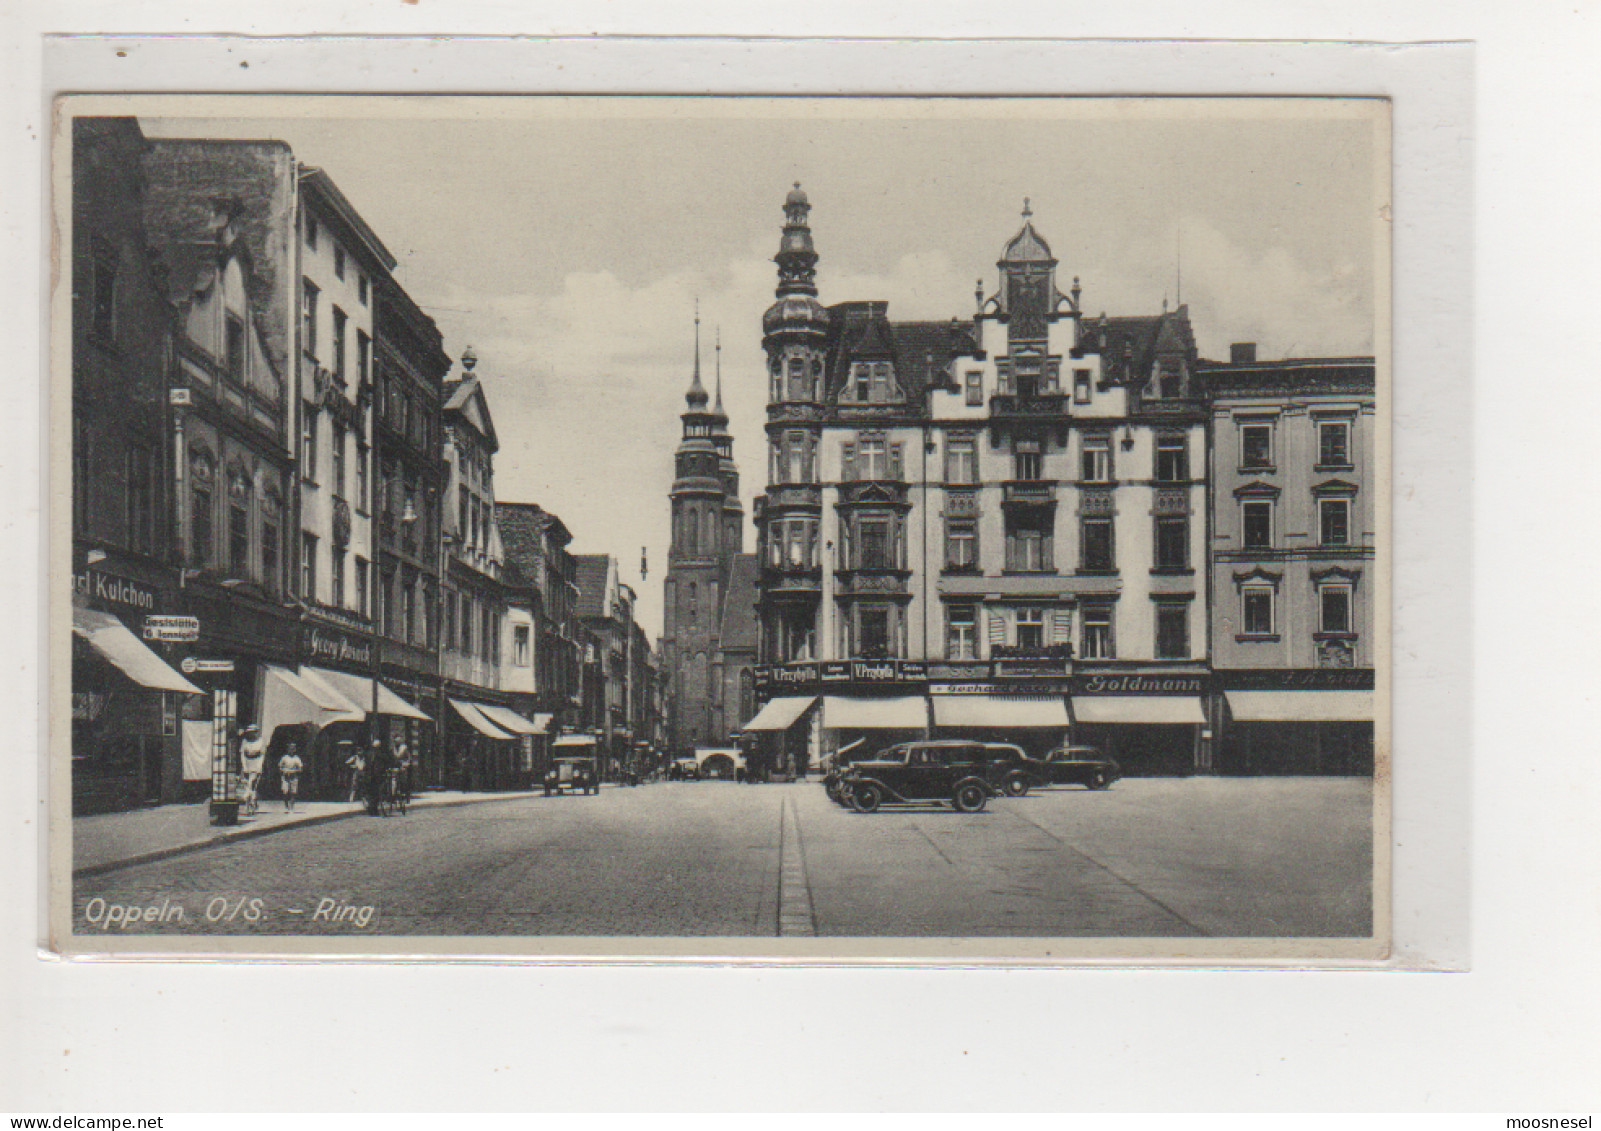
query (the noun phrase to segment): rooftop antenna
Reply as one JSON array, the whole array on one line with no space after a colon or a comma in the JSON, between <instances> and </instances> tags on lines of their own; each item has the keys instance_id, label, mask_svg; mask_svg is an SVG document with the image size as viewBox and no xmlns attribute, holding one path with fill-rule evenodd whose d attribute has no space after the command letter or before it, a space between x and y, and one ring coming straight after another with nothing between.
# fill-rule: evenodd
<instances>
[{"instance_id":1,"label":"rooftop antenna","mask_svg":"<svg viewBox=\"0 0 1601 1131\"><path fill-rule=\"evenodd\" d=\"M1176 239L1176 293L1175 297L1176 305L1182 305L1182 217L1180 217L1177 224Z\"/></svg>"}]
</instances>

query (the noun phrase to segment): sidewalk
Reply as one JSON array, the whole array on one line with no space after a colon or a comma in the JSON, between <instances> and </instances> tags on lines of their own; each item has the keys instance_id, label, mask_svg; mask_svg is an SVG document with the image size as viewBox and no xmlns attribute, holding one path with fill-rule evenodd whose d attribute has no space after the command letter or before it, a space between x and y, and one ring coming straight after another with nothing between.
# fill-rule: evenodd
<instances>
[{"instance_id":1,"label":"sidewalk","mask_svg":"<svg viewBox=\"0 0 1601 1131\"><path fill-rule=\"evenodd\" d=\"M90 875L296 827L318 824L364 814L363 804L325 801L298 802L293 813L285 811L281 801L264 801L255 817L241 816L238 826L211 826L208 802L177 804L144 809L77 817L73 821L73 875ZM412 810L540 796L541 792L489 792L431 791L417 795L412 802Z\"/></svg>"}]
</instances>

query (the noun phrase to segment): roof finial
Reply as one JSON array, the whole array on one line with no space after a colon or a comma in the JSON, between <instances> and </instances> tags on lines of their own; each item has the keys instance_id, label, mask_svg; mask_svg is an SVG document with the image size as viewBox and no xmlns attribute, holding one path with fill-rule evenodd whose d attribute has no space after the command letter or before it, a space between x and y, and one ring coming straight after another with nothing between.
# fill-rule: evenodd
<instances>
[{"instance_id":1,"label":"roof finial","mask_svg":"<svg viewBox=\"0 0 1601 1131\"><path fill-rule=\"evenodd\" d=\"M1025 220L1029 219L1032 215L1029 198L1025 197L1022 215Z\"/></svg>"},{"instance_id":2,"label":"roof finial","mask_svg":"<svg viewBox=\"0 0 1601 1131\"><path fill-rule=\"evenodd\" d=\"M471 345L468 345L461 356L460 363L463 369L470 373L477 363L477 357Z\"/></svg>"},{"instance_id":3,"label":"roof finial","mask_svg":"<svg viewBox=\"0 0 1601 1131\"><path fill-rule=\"evenodd\" d=\"M720 414L724 412L723 407L721 387L721 360L720 325L715 329L715 381L716 385L715 402L715 410Z\"/></svg>"},{"instance_id":4,"label":"roof finial","mask_svg":"<svg viewBox=\"0 0 1601 1131\"><path fill-rule=\"evenodd\" d=\"M692 409L699 410L704 408L706 401L706 395L701 379L699 320L698 295L695 299L694 334L695 342L691 388L686 396Z\"/></svg>"}]
</instances>

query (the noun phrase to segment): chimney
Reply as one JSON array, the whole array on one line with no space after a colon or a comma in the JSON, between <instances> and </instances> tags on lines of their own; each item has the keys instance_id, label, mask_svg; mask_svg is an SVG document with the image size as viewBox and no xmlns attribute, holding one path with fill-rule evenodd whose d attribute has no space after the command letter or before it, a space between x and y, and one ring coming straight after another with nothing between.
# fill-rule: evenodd
<instances>
[{"instance_id":1,"label":"chimney","mask_svg":"<svg viewBox=\"0 0 1601 1131\"><path fill-rule=\"evenodd\" d=\"M1230 364L1248 364L1256 362L1256 342L1234 343L1230 345Z\"/></svg>"}]
</instances>

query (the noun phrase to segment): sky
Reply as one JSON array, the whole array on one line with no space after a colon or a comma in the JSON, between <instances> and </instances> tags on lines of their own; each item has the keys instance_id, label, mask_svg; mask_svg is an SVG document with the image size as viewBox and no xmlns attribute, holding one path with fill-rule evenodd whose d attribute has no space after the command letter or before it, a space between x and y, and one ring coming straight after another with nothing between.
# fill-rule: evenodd
<instances>
[{"instance_id":1,"label":"sky","mask_svg":"<svg viewBox=\"0 0 1601 1131\"><path fill-rule=\"evenodd\" d=\"M139 115L146 135L281 139L303 163L323 168L398 259L397 279L439 326L452 359L472 345L501 443L494 470L499 500L538 503L564 518L579 553L611 553L640 599L638 618L653 638L660 632L673 459L695 354L695 307L700 309L702 371L710 385L719 359L747 513L764 483L765 370L759 319L772 301L784 195L797 180L809 195L821 302L886 299L892 319L971 317L977 279L993 295L1001 249L1019 228L1024 199L1057 260L1060 290L1080 278L1086 314L1153 314L1181 300L1188 305L1202 357L1226 358L1230 342L1256 341L1261 358L1373 354L1376 304L1382 292L1383 120L1372 102L1301 100L835 100L495 98L285 99L248 96L160 107L163 116Z\"/></svg>"}]
</instances>

